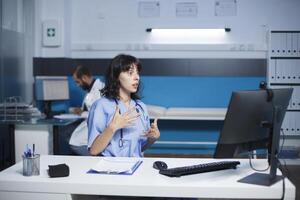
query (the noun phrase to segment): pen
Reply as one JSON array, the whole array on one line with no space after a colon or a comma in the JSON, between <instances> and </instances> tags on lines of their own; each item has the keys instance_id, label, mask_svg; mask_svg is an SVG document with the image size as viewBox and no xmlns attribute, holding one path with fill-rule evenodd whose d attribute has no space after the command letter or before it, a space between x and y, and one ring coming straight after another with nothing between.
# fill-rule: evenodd
<instances>
[{"instance_id":1,"label":"pen","mask_svg":"<svg viewBox=\"0 0 300 200\"><path fill-rule=\"evenodd\" d=\"M28 149L28 152L27 157L32 157L32 154L31 149Z\"/></svg>"},{"instance_id":2,"label":"pen","mask_svg":"<svg viewBox=\"0 0 300 200\"><path fill-rule=\"evenodd\" d=\"M35 144L33 142L33 150L32 155L34 158L35 154Z\"/></svg>"},{"instance_id":3,"label":"pen","mask_svg":"<svg viewBox=\"0 0 300 200\"><path fill-rule=\"evenodd\" d=\"M109 174L120 174L120 172L116 171L107 171L104 173Z\"/></svg>"},{"instance_id":4,"label":"pen","mask_svg":"<svg viewBox=\"0 0 300 200\"><path fill-rule=\"evenodd\" d=\"M32 150L28 147L28 143L26 146L26 148L24 152L24 156L27 158L32 157L34 157L35 151L35 144L33 144L33 149Z\"/></svg>"}]
</instances>

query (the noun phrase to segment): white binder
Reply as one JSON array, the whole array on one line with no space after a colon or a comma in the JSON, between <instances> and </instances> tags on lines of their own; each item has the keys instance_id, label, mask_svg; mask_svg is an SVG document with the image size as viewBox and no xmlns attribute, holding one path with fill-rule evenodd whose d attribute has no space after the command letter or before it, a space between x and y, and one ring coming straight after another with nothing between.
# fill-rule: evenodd
<instances>
[{"instance_id":1,"label":"white binder","mask_svg":"<svg viewBox=\"0 0 300 200\"><path fill-rule=\"evenodd\" d=\"M288 77L291 77L289 76L290 70L289 71L290 67L290 62L291 61L287 60L283 59L285 60L281 60L282 72L282 83L289 83L290 80L288 80Z\"/></svg>"},{"instance_id":2,"label":"white binder","mask_svg":"<svg viewBox=\"0 0 300 200\"><path fill-rule=\"evenodd\" d=\"M296 60L290 60L291 65L290 63L291 73L291 79L290 83L297 83L297 71L296 64Z\"/></svg>"},{"instance_id":3,"label":"white binder","mask_svg":"<svg viewBox=\"0 0 300 200\"><path fill-rule=\"evenodd\" d=\"M276 81L276 75L275 73L276 69L275 71L276 65L276 59L271 59L269 62L268 74L267 78L269 79L268 82L271 83L275 83Z\"/></svg>"},{"instance_id":4,"label":"white binder","mask_svg":"<svg viewBox=\"0 0 300 200\"><path fill-rule=\"evenodd\" d=\"M285 66L284 67L284 72L283 76L285 77L284 79L284 83L291 83L292 80L291 79L292 74L291 63L292 65L291 60L284 60L284 62L283 62Z\"/></svg>"},{"instance_id":5,"label":"white binder","mask_svg":"<svg viewBox=\"0 0 300 200\"><path fill-rule=\"evenodd\" d=\"M295 112L290 112L290 133L289 131L290 135L295 135L296 121L295 116Z\"/></svg>"},{"instance_id":6,"label":"white binder","mask_svg":"<svg viewBox=\"0 0 300 200\"><path fill-rule=\"evenodd\" d=\"M292 33L292 55L293 57L298 55L297 51L298 49L298 33Z\"/></svg>"},{"instance_id":7,"label":"white binder","mask_svg":"<svg viewBox=\"0 0 300 200\"><path fill-rule=\"evenodd\" d=\"M279 55L280 47L281 43L280 42L280 33L271 33L271 56L275 56L275 57Z\"/></svg>"},{"instance_id":8,"label":"white binder","mask_svg":"<svg viewBox=\"0 0 300 200\"><path fill-rule=\"evenodd\" d=\"M279 38L280 42L280 48L279 55L277 56L286 57L287 53L287 49L286 36L288 34L284 33L280 33L280 40Z\"/></svg>"},{"instance_id":9,"label":"white binder","mask_svg":"<svg viewBox=\"0 0 300 200\"><path fill-rule=\"evenodd\" d=\"M297 51L298 51L297 56L300 57L300 33L297 33L298 43L297 41L298 46Z\"/></svg>"},{"instance_id":10,"label":"white binder","mask_svg":"<svg viewBox=\"0 0 300 200\"><path fill-rule=\"evenodd\" d=\"M292 56L292 34L294 33L286 33L286 37L287 35L286 40L286 44L287 52L287 56Z\"/></svg>"},{"instance_id":11,"label":"white binder","mask_svg":"<svg viewBox=\"0 0 300 200\"><path fill-rule=\"evenodd\" d=\"M282 83L282 60L278 59L276 61L276 83Z\"/></svg>"},{"instance_id":12,"label":"white binder","mask_svg":"<svg viewBox=\"0 0 300 200\"><path fill-rule=\"evenodd\" d=\"M294 98L293 100L294 104L293 109L300 110L300 86L295 86L294 89L293 94Z\"/></svg>"},{"instance_id":13,"label":"white binder","mask_svg":"<svg viewBox=\"0 0 300 200\"><path fill-rule=\"evenodd\" d=\"M295 58L294 63L293 67L294 65L295 77L296 75L295 83L300 83L300 59L296 59Z\"/></svg>"},{"instance_id":14,"label":"white binder","mask_svg":"<svg viewBox=\"0 0 300 200\"><path fill-rule=\"evenodd\" d=\"M286 114L282 124L281 129L284 133L284 135L288 135L288 131L287 130L289 125L288 116L288 112L286 112Z\"/></svg>"},{"instance_id":15,"label":"white binder","mask_svg":"<svg viewBox=\"0 0 300 200\"><path fill-rule=\"evenodd\" d=\"M295 87L293 87L293 91L289 106L288 110L289 109L293 109L291 110L295 109L296 105L297 98L296 94L297 96L297 92Z\"/></svg>"},{"instance_id":16,"label":"white binder","mask_svg":"<svg viewBox=\"0 0 300 200\"><path fill-rule=\"evenodd\" d=\"M296 116L295 120L296 124L295 122L296 126L295 134L299 136L300 134L300 113L298 112L294 114L296 115L295 118Z\"/></svg>"}]
</instances>

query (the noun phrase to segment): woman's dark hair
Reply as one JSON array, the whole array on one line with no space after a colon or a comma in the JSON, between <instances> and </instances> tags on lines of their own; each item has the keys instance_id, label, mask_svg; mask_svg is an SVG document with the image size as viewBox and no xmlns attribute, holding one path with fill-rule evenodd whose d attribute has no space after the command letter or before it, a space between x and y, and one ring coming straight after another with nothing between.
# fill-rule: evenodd
<instances>
[{"instance_id":1,"label":"woman's dark hair","mask_svg":"<svg viewBox=\"0 0 300 200\"><path fill-rule=\"evenodd\" d=\"M140 61L136 58L130 55L120 54L119 54L111 60L111 62L107 69L105 77L105 87L101 90L101 94L106 97L110 99L119 99L119 93L120 85L119 76L121 72L125 72L130 70L130 69L134 64L137 68L138 72L140 72L142 67ZM135 100L136 99L140 99L139 94L138 96L140 86L138 86L137 90L135 93L131 93L131 98Z\"/></svg>"}]
</instances>

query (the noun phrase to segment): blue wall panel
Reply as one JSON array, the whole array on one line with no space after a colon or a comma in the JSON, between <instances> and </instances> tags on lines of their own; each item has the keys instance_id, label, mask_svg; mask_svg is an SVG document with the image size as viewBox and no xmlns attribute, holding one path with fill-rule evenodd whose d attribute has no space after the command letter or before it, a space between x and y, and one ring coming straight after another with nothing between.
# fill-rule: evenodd
<instances>
[{"instance_id":1,"label":"blue wall panel","mask_svg":"<svg viewBox=\"0 0 300 200\"><path fill-rule=\"evenodd\" d=\"M259 83L265 80L265 77L197 77L185 76L144 76L140 78L142 79L141 92L142 100L147 104L152 104L167 107L227 107L232 91L239 90L245 90L258 89ZM161 132L161 136L160 141L214 142L218 140L219 134L222 128L223 122L217 121L202 121L168 120L159 120L158 125ZM214 151L215 145L177 144L161 144L157 143L150 149L146 153L186 154L200 154L211 155ZM69 79L70 101L59 102L54 104L55 109L65 107L66 111L69 106L80 106L85 93L76 84L70 75ZM103 79L100 75L98 78Z\"/></svg>"},{"instance_id":2,"label":"blue wall panel","mask_svg":"<svg viewBox=\"0 0 300 200\"><path fill-rule=\"evenodd\" d=\"M162 76L144 76L140 78L142 82L141 89L141 96L143 101L147 104L153 104L168 107L227 107L232 91L239 90L258 89L259 83L265 79L265 77L193 77L189 76L185 77L180 76L176 77ZM69 77L70 97L70 106L80 106L85 93L85 92L76 86L76 84L71 77ZM103 77L99 77L97 78L103 79Z\"/></svg>"},{"instance_id":3,"label":"blue wall panel","mask_svg":"<svg viewBox=\"0 0 300 200\"><path fill-rule=\"evenodd\" d=\"M148 104L154 104L163 106L168 107L227 107L232 91L238 90L257 89L260 81L265 80L265 77L156 77L147 76L142 78L142 93L143 101Z\"/></svg>"}]
</instances>

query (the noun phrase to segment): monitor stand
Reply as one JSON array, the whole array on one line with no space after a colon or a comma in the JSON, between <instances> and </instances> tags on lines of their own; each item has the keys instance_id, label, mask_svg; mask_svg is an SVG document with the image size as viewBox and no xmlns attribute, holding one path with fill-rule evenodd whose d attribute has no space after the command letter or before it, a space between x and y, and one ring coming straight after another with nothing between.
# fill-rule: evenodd
<instances>
[{"instance_id":1,"label":"monitor stand","mask_svg":"<svg viewBox=\"0 0 300 200\"><path fill-rule=\"evenodd\" d=\"M277 170L278 166L278 162L279 162L277 158L279 149L280 132L281 124L278 123L281 110L281 108L277 106L273 106L273 116L272 123L268 124L270 125L269 145L268 152L268 162L270 166L270 173L257 173L257 172L247 176L239 180L238 181L238 182L251 184L267 186L270 186L279 181L283 179L283 176L280 176L276 175Z\"/></svg>"},{"instance_id":2,"label":"monitor stand","mask_svg":"<svg viewBox=\"0 0 300 200\"><path fill-rule=\"evenodd\" d=\"M266 186L270 186L279 181L283 179L283 176L279 176L277 175L273 178L270 177L270 174L258 173L254 173L252 174L247 176L239 180L238 181L238 182L252 184Z\"/></svg>"}]
</instances>

